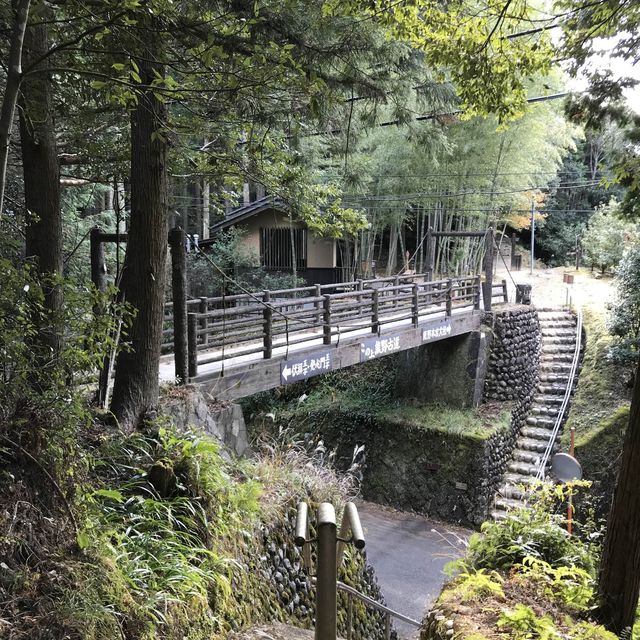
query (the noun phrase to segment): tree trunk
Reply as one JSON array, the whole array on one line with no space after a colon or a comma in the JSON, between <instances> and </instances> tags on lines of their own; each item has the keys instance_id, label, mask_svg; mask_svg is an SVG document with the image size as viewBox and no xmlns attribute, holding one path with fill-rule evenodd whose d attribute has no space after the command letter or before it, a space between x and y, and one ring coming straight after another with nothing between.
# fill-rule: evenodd
<instances>
[{"instance_id":1,"label":"tree trunk","mask_svg":"<svg viewBox=\"0 0 640 640\"><path fill-rule=\"evenodd\" d=\"M23 44L28 17L30 0L17 0L13 3L15 12L15 19L12 30L8 63L7 76L2 104L0 111L0 214L2 216L8 157L18 95L22 72L22 56Z\"/></svg>"},{"instance_id":2,"label":"tree trunk","mask_svg":"<svg viewBox=\"0 0 640 640\"><path fill-rule=\"evenodd\" d=\"M20 130L24 183L25 206L27 211L26 240L26 257L34 259L41 274L54 277L61 274L63 269L62 226L60 203L60 187L59 168L51 101L51 81L44 62L22 80L20 100ZM24 40L24 63L30 66L47 52L49 44L47 28L44 23L26 29ZM57 312L62 304L62 292L59 286L44 282L45 307L52 312ZM57 354L60 344L60 332L49 322L41 329L40 338Z\"/></svg>"},{"instance_id":3,"label":"tree trunk","mask_svg":"<svg viewBox=\"0 0 640 640\"><path fill-rule=\"evenodd\" d=\"M154 71L163 75L163 66L153 61L159 58L159 36L151 24L145 36L146 47L137 63L142 82L138 103L131 116L131 211L128 243L122 280L123 298L137 309L137 314L127 335L132 350L121 352L118 356L111 409L122 426L129 430L135 427L147 411L156 405L159 391L158 374L162 337L165 274L168 226L167 222L166 167L167 144L165 139L166 109L164 103L157 99L149 86L156 77Z\"/></svg>"},{"instance_id":4,"label":"tree trunk","mask_svg":"<svg viewBox=\"0 0 640 640\"><path fill-rule=\"evenodd\" d=\"M598 616L602 623L615 634L620 635L623 630L633 626L640 590L640 493L638 486L640 479L640 361L635 379L630 417L624 441L621 466L609 516L603 548L598 586L599 594L599 603Z\"/></svg>"}]
</instances>

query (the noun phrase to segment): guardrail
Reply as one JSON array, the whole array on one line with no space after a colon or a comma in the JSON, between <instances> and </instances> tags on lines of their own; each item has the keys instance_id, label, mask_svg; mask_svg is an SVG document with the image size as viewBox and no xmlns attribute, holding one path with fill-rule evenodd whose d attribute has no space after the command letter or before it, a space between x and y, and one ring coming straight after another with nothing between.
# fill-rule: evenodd
<instances>
[{"instance_id":1,"label":"guardrail","mask_svg":"<svg viewBox=\"0 0 640 640\"><path fill-rule=\"evenodd\" d=\"M391 619L394 618L406 623L416 628L420 628L421 623L390 608L358 591L350 586L338 581L337 584L337 590L347 593L347 617L346 640L366 640L365 638L357 639L353 639L353 599L356 598L368 606L384 614L385 626L385 639L389 640L391 636Z\"/></svg>"},{"instance_id":2,"label":"guardrail","mask_svg":"<svg viewBox=\"0 0 640 640\"><path fill-rule=\"evenodd\" d=\"M564 396L554 423L553 430L546 447L543 455L540 459L536 477L539 481L544 479L549 460L560 429L563 423L573 390L574 381L578 371L582 341L582 331L583 319L581 307L573 301L571 293L567 287L567 299L566 306L575 306L577 318L576 325L576 338L575 347Z\"/></svg>"},{"instance_id":3,"label":"guardrail","mask_svg":"<svg viewBox=\"0 0 640 640\"><path fill-rule=\"evenodd\" d=\"M480 309L481 285L480 276L464 277L434 281L423 281L424 275L418 274L311 287L209 298L187 301L187 310L189 378L196 377L198 366L214 363L233 357L262 354L263 359L271 359L276 348L293 346L320 337L325 346L364 330L376 334L390 324L409 320L415 326L432 315L444 312L447 317L462 309L475 310ZM504 296L506 284L497 286L498 297ZM208 355L198 358L198 352L211 351Z\"/></svg>"}]
</instances>

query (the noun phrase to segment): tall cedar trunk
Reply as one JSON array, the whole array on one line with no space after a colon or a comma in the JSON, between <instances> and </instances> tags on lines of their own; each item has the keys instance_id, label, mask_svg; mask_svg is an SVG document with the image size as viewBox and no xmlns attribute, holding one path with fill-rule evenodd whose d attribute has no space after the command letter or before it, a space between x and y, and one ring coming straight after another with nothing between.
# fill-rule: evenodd
<instances>
[{"instance_id":1,"label":"tall cedar trunk","mask_svg":"<svg viewBox=\"0 0 640 640\"><path fill-rule=\"evenodd\" d=\"M137 63L142 81L142 88L131 118L131 179L130 184L131 214L127 249L122 280L122 291L125 300L136 308L137 314L128 333L131 350L121 352L118 356L111 409L125 430L134 428L148 409L156 405L158 398L158 374L163 324L163 309L168 226L167 221L166 176L165 105L155 97L149 86L156 77L154 71L163 75L164 70L161 64L154 62L159 56L159 36L151 27L145 34L146 49Z\"/></svg>"},{"instance_id":2,"label":"tall cedar trunk","mask_svg":"<svg viewBox=\"0 0 640 640\"><path fill-rule=\"evenodd\" d=\"M63 269L62 226L60 203L60 183L54 123L52 114L51 83L50 76L46 71L46 63L41 63L32 74L26 76L21 83L20 108L20 129L24 182L25 205L27 212L26 241L26 256L34 260L40 273L47 275L60 275ZM47 26L43 23L26 28L23 58L26 66L30 66L47 52L49 46ZM59 286L45 286L45 307L54 313L62 306L62 292ZM40 339L56 353L60 345L60 335L55 326L48 324L40 330Z\"/></svg>"},{"instance_id":3,"label":"tall cedar trunk","mask_svg":"<svg viewBox=\"0 0 640 640\"><path fill-rule=\"evenodd\" d=\"M629 422L624 441L621 466L611 508L608 519L605 539L603 547L599 580L599 605L598 616L604 625L618 635L626 628L633 627L640 589L640 491L638 487L640 480L640 362L636 374Z\"/></svg>"},{"instance_id":4,"label":"tall cedar trunk","mask_svg":"<svg viewBox=\"0 0 640 640\"><path fill-rule=\"evenodd\" d=\"M2 214L6 181L7 164L20 82L22 71L22 54L24 37L29 13L30 0L14 0L13 5L15 16L11 37L5 89L0 112L0 215Z\"/></svg>"}]
</instances>

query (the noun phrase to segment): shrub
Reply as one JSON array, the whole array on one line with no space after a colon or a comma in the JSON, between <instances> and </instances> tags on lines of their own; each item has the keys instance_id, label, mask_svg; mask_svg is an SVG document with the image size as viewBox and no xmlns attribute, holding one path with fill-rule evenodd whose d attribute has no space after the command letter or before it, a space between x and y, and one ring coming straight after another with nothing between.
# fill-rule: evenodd
<instances>
[{"instance_id":1,"label":"shrub","mask_svg":"<svg viewBox=\"0 0 640 640\"><path fill-rule=\"evenodd\" d=\"M480 534L476 533L469 540L467 562L474 568L506 570L520 564L528 557L544 561L552 567L567 566L575 566L590 573L594 572L594 564L588 547L578 540L569 536L564 526L563 517L552 514L553 503L556 499L564 497L564 490L560 488L548 489L542 485L538 490L536 499L532 500L528 507L513 511L502 521L487 521L482 526Z\"/></svg>"},{"instance_id":2,"label":"shrub","mask_svg":"<svg viewBox=\"0 0 640 640\"><path fill-rule=\"evenodd\" d=\"M640 247L634 246L626 252L618 267L615 280L616 294L614 302L611 307L606 328L618 339L609 347L609 356L614 363L624 365L633 365L637 360L640 344Z\"/></svg>"}]
</instances>

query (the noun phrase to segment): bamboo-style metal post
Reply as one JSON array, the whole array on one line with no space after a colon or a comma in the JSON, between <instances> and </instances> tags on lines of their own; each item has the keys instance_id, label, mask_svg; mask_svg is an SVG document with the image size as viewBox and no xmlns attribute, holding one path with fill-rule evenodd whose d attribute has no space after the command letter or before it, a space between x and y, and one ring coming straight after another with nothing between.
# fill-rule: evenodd
<instances>
[{"instance_id":1,"label":"bamboo-style metal post","mask_svg":"<svg viewBox=\"0 0 640 640\"><path fill-rule=\"evenodd\" d=\"M263 294L264 307L263 310L263 344L264 348L263 355L264 359L269 359L272 357L273 349L273 309L270 304L270 291L264 289Z\"/></svg>"},{"instance_id":2,"label":"bamboo-style metal post","mask_svg":"<svg viewBox=\"0 0 640 640\"><path fill-rule=\"evenodd\" d=\"M175 377L182 385L187 383L189 378L188 351L187 304L187 286L186 259L183 228L177 227L170 230L169 235L169 241L171 253L173 329Z\"/></svg>"},{"instance_id":3,"label":"bamboo-style metal post","mask_svg":"<svg viewBox=\"0 0 640 640\"><path fill-rule=\"evenodd\" d=\"M493 227L488 227L485 237L485 253L483 263L483 269L485 277L485 280L483 284L483 291L484 307L485 311L491 311L492 305L493 264L494 260L493 245L494 247L494 231Z\"/></svg>"},{"instance_id":4,"label":"bamboo-style metal post","mask_svg":"<svg viewBox=\"0 0 640 640\"><path fill-rule=\"evenodd\" d=\"M188 375L190 380L196 378L198 369L197 358L197 342L198 320L196 313L188 313L187 319L188 333Z\"/></svg>"},{"instance_id":5,"label":"bamboo-style metal post","mask_svg":"<svg viewBox=\"0 0 640 640\"><path fill-rule=\"evenodd\" d=\"M331 322L331 296L325 293L323 301L323 344L327 345L331 344L332 331Z\"/></svg>"}]
</instances>

